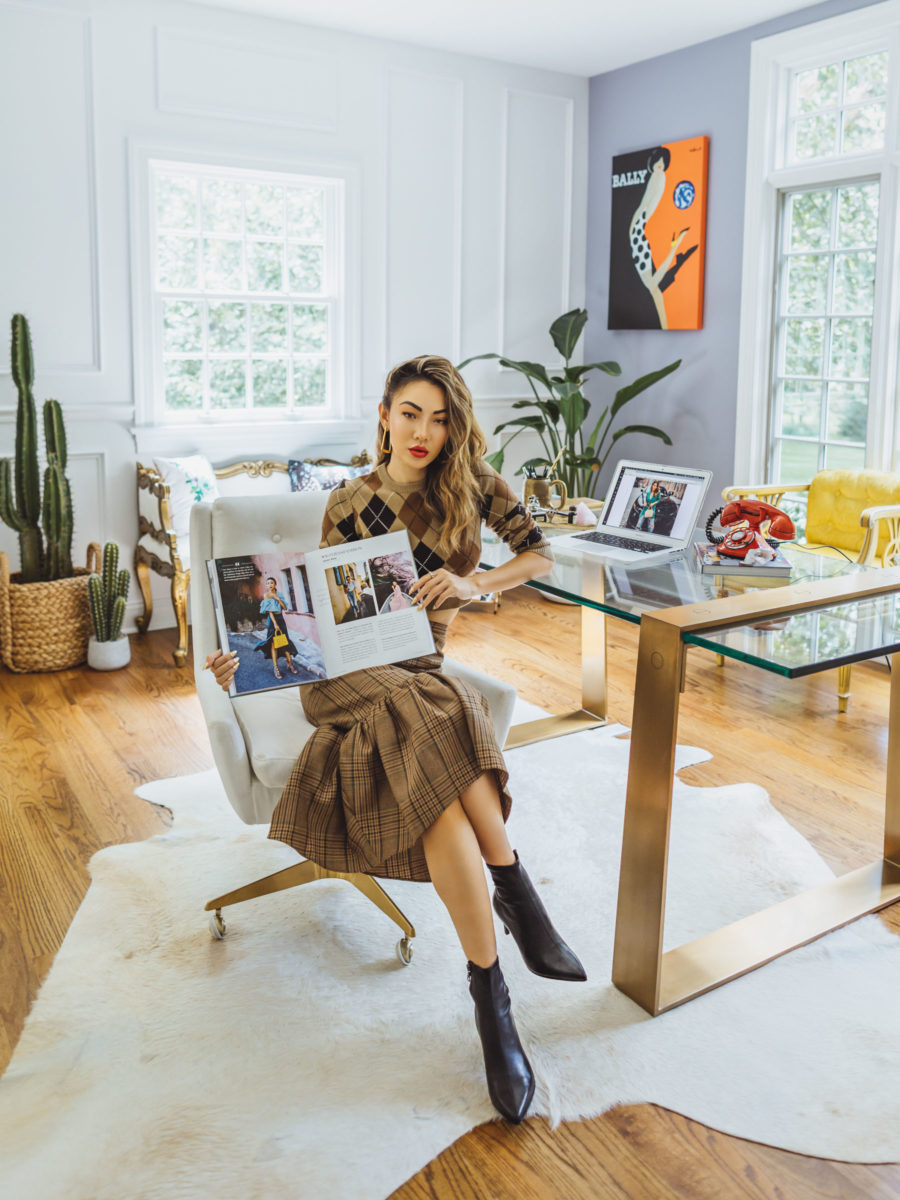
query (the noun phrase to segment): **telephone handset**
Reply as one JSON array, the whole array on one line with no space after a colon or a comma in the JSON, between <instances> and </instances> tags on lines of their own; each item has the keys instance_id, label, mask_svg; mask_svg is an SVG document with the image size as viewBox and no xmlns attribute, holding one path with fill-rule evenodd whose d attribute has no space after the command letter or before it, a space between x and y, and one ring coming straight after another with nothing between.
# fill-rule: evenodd
<instances>
[{"instance_id":1,"label":"telephone handset","mask_svg":"<svg viewBox=\"0 0 900 1200\"><path fill-rule=\"evenodd\" d=\"M780 509L770 504L755 500L736 500L729 503L713 512L707 521L706 532L710 542L714 543L719 554L742 559L752 550L760 550L769 545L776 545L780 541L792 540L796 535L795 527L790 517ZM725 532L717 534L714 528L716 519ZM764 533L762 525L768 525Z\"/></svg>"}]
</instances>

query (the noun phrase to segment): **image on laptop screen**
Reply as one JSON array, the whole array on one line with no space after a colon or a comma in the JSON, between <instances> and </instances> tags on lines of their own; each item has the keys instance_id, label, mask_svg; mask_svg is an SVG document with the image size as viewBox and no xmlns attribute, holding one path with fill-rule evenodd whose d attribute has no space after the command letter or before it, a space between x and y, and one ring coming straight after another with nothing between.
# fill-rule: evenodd
<instances>
[{"instance_id":1,"label":"image on laptop screen","mask_svg":"<svg viewBox=\"0 0 900 1200\"><path fill-rule=\"evenodd\" d=\"M705 473L679 469L649 468L645 465L622 462L610 488L598 527L606 532L644 534L684 541L690 537L706 491L708 477Z\"/></svg>"}]
</instances>

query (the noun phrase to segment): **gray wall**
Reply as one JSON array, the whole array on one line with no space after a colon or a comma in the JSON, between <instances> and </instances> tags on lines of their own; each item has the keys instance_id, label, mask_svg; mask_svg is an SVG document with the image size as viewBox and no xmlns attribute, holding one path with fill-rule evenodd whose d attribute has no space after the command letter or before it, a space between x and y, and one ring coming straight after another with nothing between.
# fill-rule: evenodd
<instances>
[{"instance_id":1,"label":"gray wall","mask_svg":"<svg viewBox=\"0 0 900 1200\"><path fill-rule=\"evenodd\" d=\"M650 437L628 436L617 444L623 455L673 464L711 467L714 472L709 499L733 481L733 470L740 308L742 246L751 42L756 39L867 6L865 0L831 0L821 5L590 79L590 149L586 288L589 322L585 331L585 362L612 359L621 362L624 382L681 357L682 365L671 377L628 404L617 420L658 425L674 439L672 448ZM611 159L613 155L702 134L710 137L704 318L701 331L607 331ZM587 389L594 406L614 390L610 380ZM601 494L614 463L608 463L597 494Z\"/></svg>"}]
</instances>

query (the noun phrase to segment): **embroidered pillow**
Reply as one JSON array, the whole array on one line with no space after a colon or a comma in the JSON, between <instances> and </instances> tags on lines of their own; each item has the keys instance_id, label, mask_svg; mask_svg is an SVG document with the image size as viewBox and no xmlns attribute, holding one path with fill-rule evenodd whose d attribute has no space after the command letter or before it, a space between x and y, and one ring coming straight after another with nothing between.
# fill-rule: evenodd
<instances>
[{"instance_id":1,"label":"embroidered pillow","mask_svg":"<svg viewBox=\"0 0 900 1200\"><path fill-rule=\"evenodd\" d=\"M289 460L288 470L292 492L330 490L336 487L345 479L352 478L369 473L374 469L372 465L354 466L339 464L319 466L305 461Z\"/></svg>"},{"instance_id":2,"label":"embroidered pillow","mask_svg":"<svg viewBox=\"0 0 900 1200\"><path fill-rule=\"evenodd\" d=\"M171 459L155 458L155 465L163 480L169 486L172 525L177 536L184 537L188 536L191 510L194 503L211 501L217 498L219 494L216 477L209 461L202 454L187 457Z\"/></svg>"}]
</instances>

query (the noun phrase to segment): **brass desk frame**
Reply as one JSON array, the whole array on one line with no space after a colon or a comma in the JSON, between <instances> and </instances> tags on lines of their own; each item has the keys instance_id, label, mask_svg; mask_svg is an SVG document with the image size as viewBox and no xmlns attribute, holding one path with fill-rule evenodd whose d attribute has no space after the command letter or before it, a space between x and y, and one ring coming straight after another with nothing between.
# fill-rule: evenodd
<instances>
[{"instance_id":1,"label":"brass desk frame","mask_svg":"<svg viewBox=\"0 0 900 1200\"><path fill-rule=\"evenodd\" d=\"M606 613L590 606L591 601L602 603L605 598L605 575L603 562L599 559L586 559L581 568L581 580L585 603L580 604L582 707L570 712L537 719L511 726L503 749L510 749L559 736L601 726L606 724L608 699L607 678ZM531 581L528 586L565 598L563 590L551 586L541 586L538 581Z\"/></svg>"},{"instance_id":2,"label":"brass desk frame","mask_svg":"<svg viewBox=\"0 0 900 1200\"><path fill-rule=\"evenodd\" d=\"M873 863L663 954L667 868L679 697L683 689L687 645L684 638L769 617L785 616L816 608L871 598L900 590L900 566L866 574L814 581L647 613L642 615L636 680L612 974L614 985L654 1016L686 1002L828 932L900 900L900 653L892 655L883 856Z\"/></svg>"}]
</instances>

